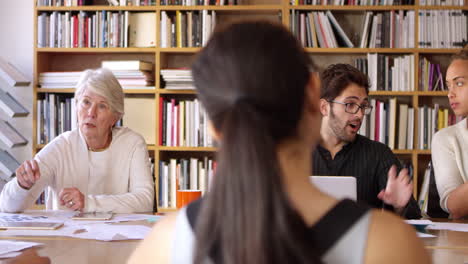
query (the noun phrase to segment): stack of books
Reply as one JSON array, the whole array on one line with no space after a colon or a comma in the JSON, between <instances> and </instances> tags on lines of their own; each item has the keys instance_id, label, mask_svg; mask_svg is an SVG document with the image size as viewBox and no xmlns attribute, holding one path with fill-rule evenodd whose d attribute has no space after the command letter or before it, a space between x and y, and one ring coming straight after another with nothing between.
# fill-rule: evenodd
<instances>
[{"instance_id":1,"label":"stack of books","mask_svg":"<svg viewBox=\"0 0 468 264\"><path fill-rule=\"evenodd\" d=\"M137 60L119 61L102 61L101 66L102 68L106 68L112 71L121 85L123 89L155 89L154 85L153 70L153 63L149 62L141 61Z\"/></svg>"},{"instance_id":2,"label":"stack of books","mask_svg":"<svg viewBox=\"0 0 468 264\"><path fill-rule=\"evenodd\" d=\"M79 80L80 76L82 72L80 71L74 71L72 72L44 72L40 73L39 78L39 84L41 88L55 89L68 88L75 88Z\"/></svg>"},{"instance_id":3,"label":"stack of books","mask_svg":"<svg viewBox=\"0 0 468 264\"><path fill-rule=\"evenodd\" d=\"M162 78L164 82L163 87L166 89L195 89L192 78L191 71L188 69L164 69L160 71Z\"/></svg>"}]
</instances>

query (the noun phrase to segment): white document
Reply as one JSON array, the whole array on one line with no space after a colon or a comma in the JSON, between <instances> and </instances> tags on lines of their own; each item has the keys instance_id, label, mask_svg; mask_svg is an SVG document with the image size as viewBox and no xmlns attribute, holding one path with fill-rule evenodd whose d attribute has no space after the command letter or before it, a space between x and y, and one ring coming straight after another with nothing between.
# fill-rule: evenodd
<instances>
[{"instance_id":1,"label":"white document","mask_svg":"<svg viewBox=\"0 0 468 264\"><path fill-rule=\"evenodd\" d=\"M80 220L67 219L65 222L66 227L67 226L81 226L94 224L109 223L115 223L133 221L137 221L150 220L154 223L154 218L160 217L162 217L157 215L143 214L114 214L113 218L109 220L94 221Z\"/></svg>"},{"instance_id":2,"label":"white document","mask_svg":"<svg viewBox=\"0 0 468 264\"><path fill-rule=\"evenodd\" d=\"M0 256L6 254L19 251L24 249L29 248L40 245L42 245L41 243L29 242L18 241L12 240L0 240Z\"/></svg>"},{"instance_id":3,"label":"white document","mask_svg":"<svg viewBox=\"0 0 468 264\"><path fill-rule=\"evenodd\" d=\"M426 229L437 230L447 230L464 232L468 232L468 224L459 223L443 222L435 222L428 220L406 220L406 223L411 224L422 225L426 224L427 225Z\"/></svg>"},{"instance_id":4,"label":"white document","mask_svg":"<svg viewBox=\"0 0 468 264\"><path fill-rule=\"evenodd\" d=\"M0 222L45 222L49 223L54 222L64 222L75 214L77 212L60 210L55 211L31 210L32 211L27 211L23 213L17 213L19 214L11 213L0 213Z\"/></svg>"},{"instance_id":5,"label":"white document","mask_svg":"<svg viewBox=\"0 0 468 264\"><path fill-rule=\"evenodd\" d=\"M105 241L122 240L143 239L150 231L151 227L136 225L111 225L107 223L112 223L134 221L142 221L147 220L153 222L159 220L162 216L147 214L115 214L111 220L97 221L72 220L71 217L77 212L71 211L28 211L23 214L14 214L0 213L0 221L7 221L28 222L32 221L39 222L55 222L59 221L64 222L64 226L56 230L6 230L0 232L0 237L23 236L58 236L73 237L87 239L92 239Z\"/></svg>"},{"instance_id":6,"label":"white document","mask_svg":"<svg viewBox=\"0 0 468 264\"><path fill-rule=\"evenodd\" d=\"M35 236L66 236L70 237L78 230L82 228L78 226L64 226L60 228L55 230L23 230L13 229L1 231L0 234L1 237L28 236L28 237Z\"/></svg>"},{"instance_id":7,"label":"white document","mask_svg":"<svg viewBox=\"0 0 468 264\"><path fill-rule=\"evenodd\" d=\"M430 225L434 223L430 220L424 219L413 219L411 220L406 220L404 221L408 224L417 225Z\"/></svg>"},{"instance_id":8,"label":"white document","mask_svg":"<svg viewBox=\"0 0 468 264\"><path fill-rule=\"evenodd\" d=\"M426 238L435 237L437 236L431 234L425 233L417 232L418 237L422 238Z\"/></svg>"},{"instance_id":9,"label":"white document","mask_svg":"<svg viewBox=\"0 0 468 264\"><path fill-rule=\"evenodd\" d=\"M434 223L428 226L427 229L440 230L447 230L463 232L468 232L468 224L456 223L445 222L445 223L434 222Z\"/></svg>"},{"instance_id":10,"label":"white document","mask_svg":"<svg viewBox=\"0 0 468 264\"><path fill-rule=\"evenodd\" d=\"M132 225L119 225L97 224L85 226L83 231L72 235L72 237L84 239L92 239L106 241L123 240L144 239L151 230L151 228L146 226Z\"/></svg>"}]
</instances>

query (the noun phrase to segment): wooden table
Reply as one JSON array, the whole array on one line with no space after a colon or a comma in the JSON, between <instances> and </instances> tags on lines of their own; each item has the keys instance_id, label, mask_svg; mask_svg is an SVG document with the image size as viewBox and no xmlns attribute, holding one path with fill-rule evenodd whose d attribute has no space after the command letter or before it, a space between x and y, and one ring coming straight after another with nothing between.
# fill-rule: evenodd
<instances>
[{"instance_id":1,"label":"wooden table","mask_svg":"<svg viewBox=\"0 0 468 264\"><path fill-rule=\"evenodd\" d=\"M49 257L52 263L83 264L124 264L130 256L141 240L108 241L102 241L83 239L68 237L9 237L1 236L0 232L0 239L4 239L35 242L45 244L39 247L36 247L39 255ZM153 226L152 225L146 221L135 221L133 222L115 223L118 224L124 224Z\"/></svg>"},{"instance_id":2,"label":"wooden table","mask_svg":"<svg viewBox=\"0 0 468 264\"><path fill-rule=\"evenodd\" d=\"M142 240L113 241L109 242L72 238L68 237L0 237L0 239L14 239L24 241L29 241L43 243L44 245L38 248L38 253L43 256L48 256L52 261L52 263L83 264L89 263L90 264L96 263L103 264L124 264L133 251ZM433 238L421 238L432 257L433 263L437 264L456 263L468 263L468 232L461 232L442 230L428 230L427 232L437 236ZM149 226L153 225L145 221L135 221L137 222L118 223L121 224L140 224Z\"/></svg>"},{"instance_id":3,"label":"wooden table","mask_svg":"<svg viewBox=\"0 0 468 264\"><path fill-rule=\"evenodd\" d=\"M449 264L454 263L468 263L468 232L462 232L443 230L428 230L428 234L429 233L437 236L433 238L422 238L428 250L432 257L433 263Z\"/></svg>"}]
</instances>

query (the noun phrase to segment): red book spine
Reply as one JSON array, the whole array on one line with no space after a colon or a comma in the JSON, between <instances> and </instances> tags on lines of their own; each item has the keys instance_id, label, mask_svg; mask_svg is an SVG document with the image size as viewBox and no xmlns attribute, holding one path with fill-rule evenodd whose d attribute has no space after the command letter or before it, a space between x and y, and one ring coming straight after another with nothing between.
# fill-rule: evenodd
<instances>
[{"instance_id":1,"label":"red book spine","mask_svg":"<svg viewBox=\"0 0 468 264\"><path fill-rule=\"evenodd\" d=\"M83 47L88 47L88 39L89 35L88 28L89 19L87 16L84 20L83 26L84 28L83 27L84 36L84 40Z\"/></svg>"},{"instance_id":2,"label":"red book spine","mask_svg":"<svg viewBox=\"0 0 468 264\"><path fill-rule=\"evenodd\" d=\"M163 107L164 101L162 97L160 97L159 104L159 145L162 146L163 138L163 113Z\"/></svg>"}]
</instances>

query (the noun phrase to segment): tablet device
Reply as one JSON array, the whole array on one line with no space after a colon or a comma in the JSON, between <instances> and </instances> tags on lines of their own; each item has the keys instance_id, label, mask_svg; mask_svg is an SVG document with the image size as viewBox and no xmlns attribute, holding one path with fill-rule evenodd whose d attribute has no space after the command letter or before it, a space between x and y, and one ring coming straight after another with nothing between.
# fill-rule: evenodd
<instances>
[{"instance_id":1,"label":"tablet device","mask_svg":"<svg viewBox=\"0 0 468 264\"><path fill-rule=\"evenodd\" d=\"M0 229L22 229L49 230L53 230L58 228L62 226L64 224L60 222L0 222Z\"/></svg>"},{"instance_id":2,"label":"tablet device","mask_svg":"<svg viewBox=\"0 0 468 264\"><path fill-rule=\"evenodd\" d=\"M355 201L357 200L357 193L356 178L351 176L311 176L310 181L318 188L323 192L328 194L338 199L342 199L346 198L351 199Z\"/></svg>"},{"instance_id":3,"label":"tablet device","mask_svg":"<svg viewBox=\"0 0 468 264\"><path fill-rule=\"evenodd\" d=\"M72 219L77 220L109 220L112 218L113 214L111 213L98 213L100 212L86 213L81 212L72 217Z\"/></svg>"}]
</instances>

